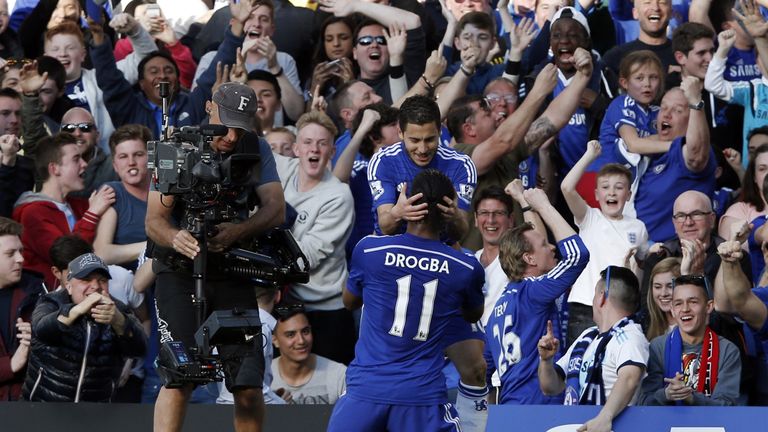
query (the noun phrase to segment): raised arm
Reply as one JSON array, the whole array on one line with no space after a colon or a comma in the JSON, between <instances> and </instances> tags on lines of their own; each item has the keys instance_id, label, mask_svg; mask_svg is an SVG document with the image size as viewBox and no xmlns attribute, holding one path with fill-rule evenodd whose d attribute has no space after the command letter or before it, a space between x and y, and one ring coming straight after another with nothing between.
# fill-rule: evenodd
<instances>
[{"instance_id":1,"label":"raised arm","mask_svg":"<svg viewBox=\"0 0 768 432\"><path fill-rule=\"evenodd\" d=\"M342 182L348 183L349 181L355 158L359 151L361 143L371 130L375 124L380 118L379 112L371 109L364 110L362 119L359 126L352 136L349 143L340 156L333 168L333 174Z\"/></svg>"},{"instance_id":2,"label":"raised arm","mask_svg":"<svg viewBox=\"0 0 768 432\"><path fill-rule=\"evenodd\" d=\"M715 32L719 29L715 29L709 17L709 11L713 0L691 0L690 2L688 14L688 21L702 24L708 27Z\"/></svg>"},{"instance_id":3,"label":"raised arm","mask_svg":"<svg viewBox=\"0 0 768 432\"><path fill-rule=\"evenodd\" d=\"M768 318L768 308L751 290L751 285L747 277L743 272L739 262L743 253L740 242L731 240L721 243L718 247L718 253L721 258L721 264L715 284L715 308L720 312L736 314L754 329L761 329Z\"/></svg>"},{"instance_id":4,"label":"raised arm","mask_svg":"<svg viewBox=\"0 0 768 432\"><path fill-rule=\"evenodd\" d=\"M541 189L529 189L524 192L524 197L531 207L534 210L539 214L544 223L551 231L556 241L559 242L569 237L576 235L576 233L570 225L551 204L546 195Z\"/></svg>"},{"instance_id":5,"label":"raised arm","mask_svg":"<svg viewBox=\"0 0 768 432\"><path fill-rule=\"evenodd\" d=\"M593 70L592 58L588 51L578 47L570 61L575 65L577 72L572 81L549 105L542 115L533 123L525 136L525 144L530 154L545 141L553 136L567 124L578 107L583 93L591 77Z\"/></svg>"},{"instance_id":6,"label":"raised arm","mask_svg":"<svg viewBox=\"0 0 768 432\"><path fill-rule=\"evenodd\" d=\"M703 171L707 166L711 149L710 144L710 136L706 116L703 109L699 109L689 108L689 117L686 135L686 141L683 147L683 154L686 166L690 171L697 172ZM702 83L700 79L692 76L688 76L683 79L681 83L681 87L690 107L699 104L702 100Z\"/></svg>"},{"instance_id":7,"label":"raised arm","mask_svg":"<svg viewBox=\"0 0 768 432\"><path fill-rule=\"evenodd\" d=\"M413 13L394 7L376 3L359 0L322 0L319 7L321 11L331 13L338 17L347 16L357 13L361 14L376 21L386 27L395 24L404 24L407 31L420 27L421 23L419 16Z\"/></svg>"},{"instance_id":8,"label":"raised arm","mask_svg":"<svg viewBox=\"0 0 768 432\"><path fill-rule=\"evenodd\" d=\"M768 65L768 25L760 10L759 6L755 0L739 0L742 11L740 12L735 8L732 10L736 18L742 23L749 34L754 40L760 59L764 65Z\"/></svg>"},{"instance_id":9,"label":"raised arm","mask_svg":"<svg viewBox=\"0 0 768 432\"><path fill-rule=\"evenodd\" d=\"M562 181L561 186L561 190L570 210L574 214L574 219L577 225L582 222L589 208L587 204L576 190L576 186L583 175L586 169L601 153L601 146L598 140L592 140L587 143L587 148L583 156L577 162Z\"/></svg>"},{"instance_id":10,"label":"raised arm","mask_svg":"<svg viewBox=\"0 0 768 432\"><path fill-rule=\"evenodd\" d=\"M443 75L447 65L445 58L440 54L441 46L438 50L432 51L431 55L427 58L423 76L400 98L392 106L398 108L408 98L415 95L428 95L434 91L435 84ZM451 104L455 98L447 96L446 91L447 87L444 87L441 97L437 101L441 114L441 121L446 115ZM465 81L462 88L466 86L466 79ZM462 75L464 74L456 74L453 76Z\"/></svg>"},{"instance_id":11,"label":"raised arm","mask_svg":"<svg viewBox=\"0 0 768 432\"><path fill-rule=\"evenodd\" d=\"M523 211L523 217L525 222L531 223L536 231L540 233L543 237L547 237L547 232L543 222L538 214L527 202L524 195L524 188L521 179L515 179L505 187L505 192L513 198L519 205Z\"/></svg>"},{"instance_id":12,"label":"raised arm","mask_svg":"<svg viewBox=\"0 0 768 432\"><path fill-rule=\"evenodd\" d=\"M525 136L523 132L528 130L541 105L554 88L557 78L557 69L554 65L550 64L544 67L536 79L534 86L521 106L510 116L502 122L492 136L477 146L472 155L472 159L477 168L478 174L482 175L490 170L503 155L515 149Z\"/></svg>"},{"instance_id":13,"label":"raised arm","mask_svg":"<svg viewBox=\"0 0 768 432\"><path fill-rule=\"evenodd\" d=\"M718 47L714 55L706 72L704 85L706 90L716 97L725 101L729 101L733 98L734 92L732 84L725 80L724 75L727 57L736 40L736 35L733 29L723 31L718 34Z\"/></svg>"}]
</instances>

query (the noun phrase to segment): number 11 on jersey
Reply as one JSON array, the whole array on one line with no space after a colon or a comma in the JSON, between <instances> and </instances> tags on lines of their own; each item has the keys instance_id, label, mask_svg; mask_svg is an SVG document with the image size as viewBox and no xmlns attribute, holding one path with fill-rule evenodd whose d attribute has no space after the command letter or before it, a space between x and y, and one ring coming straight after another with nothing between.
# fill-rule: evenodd
<instances>
[{"instance_id":1,"label":"number 11 on jersey","mask_svg":"<svg viewBox=\"0 0 768 432\"><path fill-rule=\"evenodd\" d=\"M399 337L403 337L403 333L406 321L406 317L408 305L410 299L411 275L407 275L396 280L398 292L394 314L394 319L388 334ZM428 338L438 283L437 278L424 284L424 296L422 300L422 304L420 318L417 333L412 339L418 341L426 341Z\"/></svg>"}]
</instances>

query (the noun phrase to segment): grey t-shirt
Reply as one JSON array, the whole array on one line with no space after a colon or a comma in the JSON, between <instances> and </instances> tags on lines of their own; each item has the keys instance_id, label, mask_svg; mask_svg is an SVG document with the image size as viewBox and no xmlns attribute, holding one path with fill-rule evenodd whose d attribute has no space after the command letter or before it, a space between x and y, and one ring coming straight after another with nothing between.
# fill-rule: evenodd
<instances>
[{"instance_id":1,"label":"grey t-shirt","mask_svg":"<svg viewBox=\"0 0 768 432\"><path fill-rule=\"evenodd\" d=\"M300 386L293 386L289 385L284 381L279 369L279 358L273 359L271 365L273 377L271 388L274 391L283 388L292 394L292 404L334 404L345 391L346 387L345 382L345 378L346 366L328 359L321 356L316 356L316 365L315 370L311 378L304 384Z\"/></svg>"}]
</instances>

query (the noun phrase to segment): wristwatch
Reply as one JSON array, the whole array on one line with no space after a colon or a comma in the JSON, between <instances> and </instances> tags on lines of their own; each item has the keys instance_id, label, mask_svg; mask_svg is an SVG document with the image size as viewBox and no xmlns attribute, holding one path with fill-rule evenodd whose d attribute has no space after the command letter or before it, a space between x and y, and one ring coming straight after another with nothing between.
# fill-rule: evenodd
<instances>
[{"instance_id":1,"label":"wristwatch","mask_svg":"<svg viewBox=\"0 0 768 432\"><path fill-rule=\"evenodd\" d=\"M703 100L703 99L696 104L690 104L689 102L689 108L695 110L700 111L704 108L705 104Z\"/></svg>"}]
</instances>

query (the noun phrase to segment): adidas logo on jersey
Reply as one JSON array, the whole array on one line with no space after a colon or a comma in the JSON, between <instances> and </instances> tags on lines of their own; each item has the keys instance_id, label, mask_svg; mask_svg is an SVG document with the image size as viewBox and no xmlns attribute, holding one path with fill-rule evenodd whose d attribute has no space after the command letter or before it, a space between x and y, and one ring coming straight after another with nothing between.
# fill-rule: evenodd
<instances>
[{"instance_id":1,"label":"adidas logo on jersey","mask_svg":"<svg viewBox=\"0 0 768 432\"><path fill-rule=\"evenodd\" d=\"M436 272L450 274L448 263L446 260L440 260L436 258L416 257L398 253L386 252L384 266L393 266L412 269L417 268L424 271Z\"/></svg>"}]
</instances>

